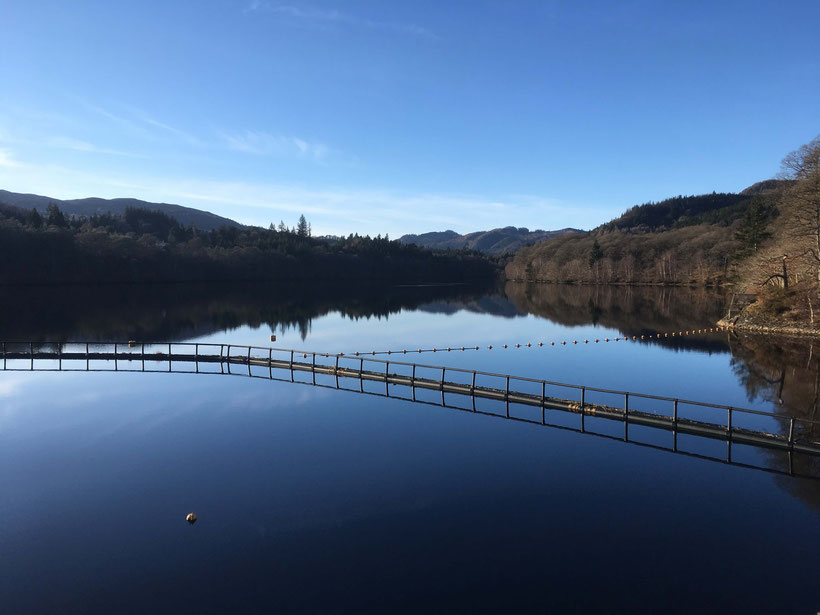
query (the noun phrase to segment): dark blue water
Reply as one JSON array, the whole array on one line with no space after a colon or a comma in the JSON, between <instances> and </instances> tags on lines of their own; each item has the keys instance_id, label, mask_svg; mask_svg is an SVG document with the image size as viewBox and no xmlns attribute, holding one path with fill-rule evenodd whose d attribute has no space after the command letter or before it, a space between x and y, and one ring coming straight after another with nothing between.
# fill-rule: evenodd
<instances>
[{"instance_id":1,"label":"dark blue water","mask_svg":"<svg viewBox=\"0 0 820 615\"><path fill-rule=\"evenodd\" d=\"M816 612L819 607L817 547L820 543L820 492L818 482L642 447L637 444L406 401L240 376L189 374L0 372L0 606L7 613L282 612ZM587 297L555 286L550 292L586 309L554 312L558 299L524 298L516 287L501 295L443 298L367 318L359 307L356 320L331 308L302 306L301 317L224 325L226 314L242 311L230 301L185 324L194 337L173 326L170 303L160 325L175 338L263 344L274 329L279 345L335 352L479 344L483 350L415 354L413 361L465 366L811 415L816 366L805 343L741 340L713 334L675 344L626 342L498 349L503 344L606 337L711 319L719 298L678 314L648 290L643 312L621 296L596 304L597 324L587 320ZM48 338L131 333L132 312L125 322L109 322L99 329L77 320L52 326ZM783 472L787 467L784 455L736 445L732 459ZM726 444L679 437L682 450L725 458ZM672 435L632 426L629 439L665 446ZM624 427L588 421L593 432L621 437ZM797 460L801 473L816 469L814 460ZM575 427L567 417L554 416L555 423ZM184 519L193 510L199 519L192 527ZM680 291L675 302L698 300ZM495 410L492 403L479 400L480 410Z\"/></svg>"}]
</instances>

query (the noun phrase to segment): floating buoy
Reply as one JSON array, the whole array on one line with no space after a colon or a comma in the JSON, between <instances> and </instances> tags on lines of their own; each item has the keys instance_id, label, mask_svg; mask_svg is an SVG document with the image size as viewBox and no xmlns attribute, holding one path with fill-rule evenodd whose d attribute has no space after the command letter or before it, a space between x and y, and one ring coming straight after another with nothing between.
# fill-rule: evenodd
<instances>
[{"instance_id":1,"label":"floating buoy","mask_svg":"<svg viewBox=\"0 0 820 615\"><path fill-rule=\"evenodd\" d=\"M270 340L271 342L275 342L276 340L276 335L272 335L274 334L270 335Z\"/></svg>"},{"instance_id":2,"label":"floating buoy","mask_svg":"<svg viewBox=\"0 0 820 615\"><path fill-rule=\"evenodd\" d=\"M605 342L609 342L610 340L609 338L605 338Z\"/></svg>"},{"instance_id":3,"label":"floating buoy","mask_svg":"<svg viewBox=\"0 0 820 615\"><path fill-rule=\"evenodd\" d=\"M503 347L504 348L506 349L508 347L507 344L504 344Z\"/></svg>"},{"instance_id":4,"label":"floating buoy","mask_svg":"<svg viewBox=\"0 0 820 615\"><path fill-rule=\"evenodd\" d=\"M390 349L389 351L388 349L387 354L390 355L391 353Z\"/></svg>"},{"instance_id":5,"label":"floating buoy","mask_svg":"<svg viewBox=\"0 0 820 615\"><path fill-rule=\"evenodd\" d=\"M479 350L479 347L477 346L476 345L474 349L476 350Z\"/></svg>"},{"instance_id":6,"label":"floating buoy","mask_svg":"<svg viewBox=\"0 0 820 615\"><path fill-rule=\"evenodd\" d=\"M550 345L553 346L555 345L555 342L551 342Z\"/></svg>"},{"instance_id":7,"label":"floating buoy","mask_svg":"<svg viewBox=\"0 0 820 615\"><path fill-rule=\"evenodd\" d=\"M128 343L128 347L132 348L136 346L136 341L132 340L129 340Z\"/></svg>"},{"instance_id":8,"label":"floating buoy","mask_svg":"<svg viewBox=\"0 0 820 615\"><path fill-rule=\"evenodd\" d=\"M543 346L543 342L539 342L539 347L542 347Z\"/></svg>"},{"instance_id":9,"label":"floating buoy","mask_svg":"<svg viewBox=\"0 0 820 615\"><path fill-rule=\"evenodd\" d=\"M600 342L598 341L600 340L596 338L594 341L596 343Z\"/></svg>"},{"instance_id":10,"label":"floating buoy","mask_svg":"<svg viewBox=\"0 0 820 615\"><path fill-rule=\"evenodd\" d=\"M192 512L193 513L189 513L186 517L186 520L189 524L193 525L196 521L197 520L197 516Z\"/></svg>"},{"instance_id":11,"label":"floating buoy","mask_svg":"<svg viewBox=\"0 0 820 615\"><path fill-rule=\"evenodd\" d=\"M517 347L515 348L520 348L520 344L517 343L515 346Z\"/></svg>"},{"instance_id":12,"label":"floating buoy","mask_svg":"<svg viewBox=\"0 0 820 615\"><path fill-rule=\"evenodd\" d=\"M449 346L447 349L448 352L452 350L451 349Z\"/></svg>"},{"instance_id":13,"label":"floating buoy","mask_svg":"<svg viewBox=\"0 0 820 615\"><path fill-rule=\"evenodd\" d=\"M531 347L531 343L527 343L526 345L527 347Z\"/></svg>"},{"instance_id":14,"label":"floating buoy","mask_svg":"<svg viewBox=\"0 0 820 615\"><path fill-rule=\"evenodd\" d=\"M584 343L587 344L588 342L587 338L586 340L585 338Z\"/></svg>"},{"instance_id":15,"label":"floating buoy","mask_svg":"<svg viewBox=\"0 0 820 615\"><path fill-rule=\"evenodd\" d=\"M640 339L644 340L642 339L645 339L645 337L646 336L642 335L641 334Z\"/></svg>"},{"instance_id":16,"label":"floating buoy","mask_svg":"<svg viewBox=\"0 0 820 615\"><path fill-rule=\"evenodd\" d=\"M402 353L405 354L407 353L406 349L404 349L403 348Z\"/></svg>"},{"instance_id":17,"label":"floating buoy","mask_svg":"<svg viewBox=\"0 0 820 615\"><path fill-rule=\"evenodd\" d=\"M577 341L575 340L574 339L572 343L574 344L577 344Z\"/></svg>"},{"instance_id":18,"label":"floating buoy","mask_svg":"<svg viewBox=\"0 0 820 615\"><path fill-rule=\"evenodd\" d=\"M357 351L353 354L355 354L355 356L359 356L360 353Z\"/></svg>"},{"instance_id":19,"label":"floating buoy","mask_svg":"<svg viewBox=\"0 0 820 615\"><path fill-rule=\"evenodd\" d=\"M488 349L490 349L490 351L493 347L492 345L488 345Z\"/></svg>"}]
</instances>

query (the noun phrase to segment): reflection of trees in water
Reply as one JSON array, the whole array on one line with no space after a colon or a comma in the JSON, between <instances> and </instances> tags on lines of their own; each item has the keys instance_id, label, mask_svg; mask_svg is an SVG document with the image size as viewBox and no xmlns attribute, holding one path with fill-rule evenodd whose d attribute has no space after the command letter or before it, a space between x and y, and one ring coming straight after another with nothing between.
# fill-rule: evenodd
<instances>
[{"instance_id":1,"label":"reflection of trees in water","mask_svg":"<svg viewBox=\"0 0 820 615\"><path fill-rule=\"evenodd\" d=\"M704 288L644 286L533 284L509 282L505 287L506 294L520 310L540 316L565 326L599 325L616 329L630 336L657 332L668 332L711 327L724 314L724 296L716 290ZM658 342L670 347L700 349L720 352L727 349L722 337L692 337L661 338Z\"/></svg>"},{"instance_id":2,"label":"reflection of trees in water","mask_svg":"<svg viewBox=\"0 0 820 615\"><path fill-rule=\"evenodd\" d=\"M820 345L816 340L767 336L744 335L731 336L730 342L733 355L732 368L744 386L750 400L761 399L771 402L776 412L804 419L820 420ZM820 511L820 482L778 477L778 482L782 487L814 508ZM794 455L793 468L796 473L820 477L820 458L806 455ZM820 427L796 421L795 432L800 439L820 440ZM771 464L778 469L788 470L788 459L781 455L769 454ZM785 434L788 428L787 422L783 420L779 429Z\"/></svg>"},{"instance_id":3,"label":"reflection of trees in water","mask_svg":"<svg viewBox=\"0 0 820 615\"><path fill-rule=\"evenodd\" d=\"M0 338L7 340L46 341L183 340L246 326L256 328L267 325L272 331L298 330L304 340L308 334L313 319L335 311L349 319L386 317L403 309L414 309L433 301L469 302L477 300L493 291L493 284L413 287L303 285L299 286L264 284L192 284L35 287L4 288L0 308Z\"/></svg>"}]
</instances>

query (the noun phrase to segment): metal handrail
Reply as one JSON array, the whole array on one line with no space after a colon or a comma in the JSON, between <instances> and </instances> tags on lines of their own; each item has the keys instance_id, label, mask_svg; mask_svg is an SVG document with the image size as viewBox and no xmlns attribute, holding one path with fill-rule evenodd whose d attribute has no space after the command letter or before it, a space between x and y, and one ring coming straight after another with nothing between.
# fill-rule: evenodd
<instances>
[{"instance_id":1,"label":"metal handrail","mask_svg":"<svg viewBox=\"0 0 820 615\"><path fill-rule=\"evenodd\" d=\"M581 425L580 429L569 426L547 422L543 413L540 421L528 418L510 415L509 411L505 414L476 409L474 396L471 409L445 403L444 393L442 389L441 402L416 399L414 388L412 398L399 395L390 395L387 387L383 393L358 389L343 387L339 385L339 376L337 372L335 385L316 383L315 378L311 381L294 380L292 368L290 378L278 378L273 376L272 370L268 371L268 375L264 376L252 373L250 369L252 363L248 362L248 373L225 371L222 367L224 361L212 361L220 364L220 371L200 371L197 363L197 371L178 369L167 372L163 371L147 370L148 372L157 374L170 373L212 375L238 376L292 383L329 389L333 389L385 398L398 399L438 407L442 407L485 416L505 419L517 422L535 425L583 434L657 450L724 464L776 474L790 476L798 476L815 480L820 480L818 476L807 474L795 473L793 467L793 453L792 449L787 449L789 467L788 471L732 460L732 442L731 437L727 437L727 452L725 458L721 458L679 449L677 445L678 432L673 429L673 443L672 447L631 440L626 435L622 438L585 429L583 420L585 415L581 413ZM166 361L164 355L145 355L142 347L140 353L122 353L127 361L140 361L144 355L150 361ZM256 349L268 351L269 358L275 350L305 354L305 351L292 351L288 349L274 349L269 347L241 346L230 344L231 348ZM59 368L36 368L40 371L84 371L97 372L114 371L103 369L92 369L88 363L86 369L80 370L64 369L61 362ZM335 366L338 371L338 358L345 358L343 354L316 353L308 352L306 354L327 357L332 357L336 359ZM223 344L210 344L181 343L177 345L220 347L223 351L227 345ZM201 357L206 359L212 359L217 357L227 359L227 355L200 355L196 347L194 358ZM243 357L234 354L229 357L239 363L243 358L247 361L249 356L246 352ZM403 376L411 381L411 388L415 381L415 376ZM144 365L142 370L119 370L130 372L145 372ZM333 365L315 365L326 370ZM2 349L5 357L6 351L5 342ZM362 357L347 357L361 361ZM473 373L468 370L459 369L459 371ZM264 359L264 357L250 357L258 359ZM350 377L349 373L341 377ZM382 377L388 372L381 372ZM184 357L190 360L190 355ZM366 372L371 375L376 372ZM414 366L418 364L404 364ZM191 361L179 361L185 363ZM295 364L303 366L307 364Z\"/></svg>"},{"instance_id":2,"label":"metal handrail","mask_svg":"<svg viewBox=\"0 0 820 615\"><path fill-rule=\"evenodd\" d=\"M505 374L461 368L373 358L362 354L354 355L275 347L202 342L167 342L163 341L151 342L82 342L71 341L59 343L40 341L39 345L61 346L71 344L85 344L87 354L89 346L121 346L132 347L141 346L144 352L145 346L168 346L170 356L173 346L196 347L197 351L202 347L220 349L219 356L228 359L237 359L239 355L231 353L231 349L241 349L245 358L249 357L252 350L258 350L267 353L290 353L292 365L294 356L301 355L305 358L311 357L314 362L316 357L346 359L359 362L362 370L365 361L372 363L436 370L442 370L442 382L446 372L450 372L491 377L563 388L573 389L581 392L583 398L587 392L592 392L636 398L659 401L671 402L675 404L722 410L729 412L729 423L731 428L731 414L736 412L767 417L779 420L797 420L804 424L820 425L820 420L807 418L785 417L775 413L728 405L621 390L604 388ZM18 344L29 346L32 355L34 342L26 341L6 341L1 343L5 363L7 345ZM628 406L623 409L628 414Z\"/></svg>"}]
</instances>

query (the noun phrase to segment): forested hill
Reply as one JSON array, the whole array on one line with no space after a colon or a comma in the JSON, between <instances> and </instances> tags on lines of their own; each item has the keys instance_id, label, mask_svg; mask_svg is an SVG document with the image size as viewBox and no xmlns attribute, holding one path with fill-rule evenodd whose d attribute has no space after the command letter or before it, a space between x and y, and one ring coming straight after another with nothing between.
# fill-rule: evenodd
<instances>
[{"instance_id":1,"label":"forested hill","mask_svg":"<svg viewBox=\"0 0 820 615\"><path fill-rule=\"evenodd\" d=\"M40 195L18 193L0 190L0 203L14 206L25 209L35 209L41 214L45 214L49 203L57 204L65 215L87 217L106 214L122 216L127 208L136 208L159 211L173 218L182 226L193 226L204 231L215 230L221 226L238 227L243 226L236 221L197 209L168 203L153 203L131 198L103 199L97 197L69 200L62 200Z\"/></svg>"},{"instance_id":2,"label":"forested hill","mask_svg":"<svg viewBox=\"0 0 820 615\"><path fill-rule=\"evenodd\" d=\"M330 242L310 237L308 222L302 218L296 230L250 227L223 227L210 231L182 225L162 212L128 207L122 216L108 214L69 218L52 203L44 217L35 211L0 204L0 284L202 281L231 280L264 281L305 281L314 285L351 281L384 280L393 283L462 282L469 280L494 279L499 275L498 265L489 257L467 252L436 252L380 237L372 238L353 235Z\"/></svg>"},{"instance_id":3,"label":"forested hill","mask_svg":"<svg viewBox=\"0 0 820 615\"><path fill-rule=\"evenodd\" d=\"M757 248L766 235L766 226L778 215L777 204L783 191L791 184L787 181L767 180L738 193L716 193L694 196L676 196L657 203L648 203L633 207L617 218L587 233L563 236L527 247L518 252L505 271L509 279L540 281L588 283L713 284L724 283L732 273L731 264Z\"/></svg>"},{"instance_id":4,"label":"forested hill","mask_svg":"<svg viewBox=\"0 0 820 615\"><path fill-rule=\"evenodd\" d=\"M526 228L518 228L510 226L486 231L480 231L462 235L450 230L439 232L431 232L417 235L410 234L400 237L399 241L406 244L413 244L425 247L439 249L468 249L491 254L512 254L524 246L566 234L582 232L575 229L569 228L553 231L536 230L532 231Z\"/></svg>"}]
</instances>

